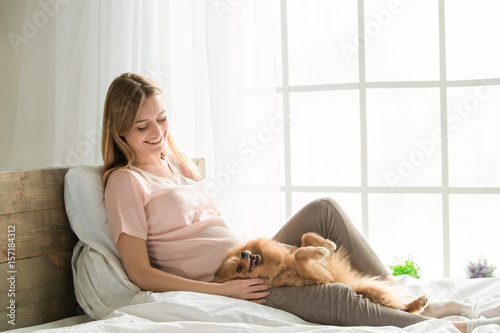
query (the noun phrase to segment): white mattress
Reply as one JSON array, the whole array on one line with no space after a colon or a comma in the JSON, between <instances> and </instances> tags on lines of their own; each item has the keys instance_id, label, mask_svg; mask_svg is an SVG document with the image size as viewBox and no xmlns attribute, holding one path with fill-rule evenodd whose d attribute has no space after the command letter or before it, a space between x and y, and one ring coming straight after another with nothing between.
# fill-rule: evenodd
<instances>
[{"instance_id":1,"label":"white mattress","mask_svg":"<svg viewBox=\"0 0 500 333\"><path fill-rule=\"evenodd\" d=\"M91 320L89 316L79 316L48 324L23 329L13 330L17 333L36 332L58 333L63 332L191 332L339 332L345 333L350 332L370 333L385 332L459 332L446 319L467 319L463 317L447 317L443 319L434 319L401 329L393 327L335 327L310 324L291 314L259 304L218 296L187 292L149 293L142 292L134 297L131 305L119 308L102 320L85 322ZM470 304L475 318L482 316L500 316L500 278L468 280L464 279L442 279L426 283L407 276L396 278L400 283L417 294L425 292L431 302L452 299ZM474 332L500 332L500 326L489 325L478 328Z\"/></svg>"}]
</instances>

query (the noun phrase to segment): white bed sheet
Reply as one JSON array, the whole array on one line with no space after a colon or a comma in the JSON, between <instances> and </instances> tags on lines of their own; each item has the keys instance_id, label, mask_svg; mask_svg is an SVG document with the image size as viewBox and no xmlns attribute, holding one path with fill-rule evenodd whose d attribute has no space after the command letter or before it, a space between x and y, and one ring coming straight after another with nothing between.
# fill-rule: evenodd
<instances>
[{"instance_id":1,"label":"white bed sheet","mask_svg":"<svg viewBox=\"0 0 500 333\"><path fill-rule=\"evenodd\" d=\"M348 333L415 332L458 332L446 319L439 319L424 322L404 328L386 327L335 327L310 324L291 314L262 305L258 305L253 303L219 296L187 292L149 293L141 292L132 299L131 305L119 308L101 320L53 329L43 325L30 328L30 332L62 333L87 332L193 332L334 332ZM500 316L500 278L468 280L462 279L442 279L426 283L407 276L396 278L400 283L417 294L426 292L431 302L452 299L471 304L473 309L473 317L486 316ZM473 333L496 332L500 333L500 326L490 325L477 328ZM463 317L447 317L447 319L467 319Z\"/></svg>"}]
</instances>

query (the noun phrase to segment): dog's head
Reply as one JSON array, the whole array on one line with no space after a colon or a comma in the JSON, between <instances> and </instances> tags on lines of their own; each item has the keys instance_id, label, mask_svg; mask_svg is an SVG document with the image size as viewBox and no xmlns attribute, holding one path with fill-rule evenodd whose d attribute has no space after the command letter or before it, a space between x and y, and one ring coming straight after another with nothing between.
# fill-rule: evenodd
<instances>
[{"instance_id":1,"label":"dog's head","mask_svg":"<svg viewBox=\"0 0 500 333\"><path fill-rule=\"evenodd\" d=\"M221 282L238 279L243 279L259 277L267 277L271 273L270 268L279 264L281 258L287 251L273 241L265 239L258 239L247 243L234 249L230 250L227 254L215 276L215 282Z\"/></svg>"}]
</instances>

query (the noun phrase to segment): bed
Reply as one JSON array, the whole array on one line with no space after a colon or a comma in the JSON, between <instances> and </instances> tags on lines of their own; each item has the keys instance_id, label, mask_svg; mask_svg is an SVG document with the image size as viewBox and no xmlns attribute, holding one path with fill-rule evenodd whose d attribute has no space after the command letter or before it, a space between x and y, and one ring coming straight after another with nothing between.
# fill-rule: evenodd
<instances>
[{"instance_id":1,"label":"bed","mask_svg":"<svg viewBox=\"0 0 500 333\"><path fill-rule=\"evenodd\" d=\"M402 329L391 327L333 327L310 324L286 312L249 302L218 296L187 292L154 293L141 291L128 280L119 259L119 255L109 236L103 206L103 190L100 180L101 166L80 166L74 167L0 173L0 217L2 250L0 264L3 277L0 281L1 291L0 331L13 330L18 333L35 332L162 332L167 331L238 332L428 332L458 332L446 319L466 319L465 317L455 316L432 320ZM415 294L426 293L431 302L453 299L471 305L469 317L500 316L500 278L470 280L462 279L442 279L434 281L421 281L408 276L401 276L396 279ZM474 332L500 332L499 326L484 326ZM204 159L194 159L196 165L204 174Z\"/></svg>"}]
</instances>

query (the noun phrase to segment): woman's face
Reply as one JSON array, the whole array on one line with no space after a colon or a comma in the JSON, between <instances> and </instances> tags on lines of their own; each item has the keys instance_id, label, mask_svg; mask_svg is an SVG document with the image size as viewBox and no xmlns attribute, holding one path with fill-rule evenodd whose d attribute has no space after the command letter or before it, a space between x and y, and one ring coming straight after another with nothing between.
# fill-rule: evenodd
<instances>
[{"instance_id":1,"label":"woman's face","mask_svg":"<svg viewBox=\"0 0 500 333\"><path fill-rule=\"evenodd\" d=\"M158 161L161 153L164 149L165 142L169 127L163 99L160 95L155 95L146 99L138 111L135 123L129 133L124 136L127 143L136 153L136 163L153 163Z\"/></svg>"}]
</instances>

